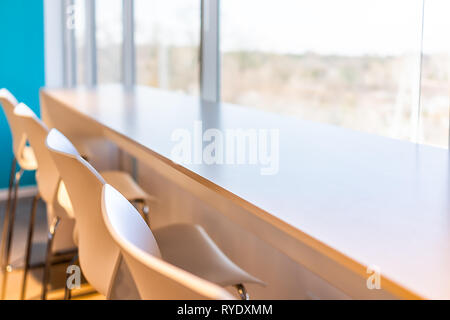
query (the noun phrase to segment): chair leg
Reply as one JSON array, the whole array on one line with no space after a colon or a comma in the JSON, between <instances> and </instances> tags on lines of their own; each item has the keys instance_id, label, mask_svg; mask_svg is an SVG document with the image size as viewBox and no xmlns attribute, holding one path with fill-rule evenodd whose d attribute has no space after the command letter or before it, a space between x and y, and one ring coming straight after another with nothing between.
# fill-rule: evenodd
<instances>
[{"instance_id":1,"label":"chair leg","mask_svg":"<svg viewBox=\"0 0 450 320\"><path fill-rule=\"evenodd\" d=\"M150 222L149 207L145 201L142 204L142 213L146 222L149 227L150 227Z\"/></svg>"},{"instance_id":2,"label":"chair leg","mask_svg":"<svg viewBox=\"0 0 450 320\"><path fill-rule=\"evenodd\" d=\"M3 270L5 255L5 247L7 236L8 229L9 225L9 215L10 207L12 199L12 192L15 179L16 164L17 164L16 158L14 158L11 165L10 178L9 183L7 203L6 205L3 224L2 238L1 242L0 261L0 266Z\"/></svg>"},{"instance_id":3,"label":"chair leg","mask_svg":"<svg viewBox=\"0 0 450 320\"><path fill-rule=\"evenodd\" d=\"M234 287L236 288L241 299L242 300L250 300L249 294L248 294L246 289L244 285L243 284L239 284Z\"/></svg>"},{"instance_id":4,"label":"chair leg","mask_svg":"<svg viewBox=\"0 0 450 320\"><path fill-rule=\"evenodd\" d=\"M147 201L139 199L139 200L134 201L136 202L136 204L140 205L140 211L141 215L144 219L149 227L150 227L150 216L149 212L150 210Z\"/></svg>"},{"instance_id":5,"label":"chair leg","mask_svg":"<svg viewBox=\"0 0 450 320\"><path fill-rule=\"evenodd\" d=\"M6 256L2 266L3 277L2 284L2 293L1 297L3 301L6 295L6 291L7 283L8 273L12 271L11 265L9 265L13 235L15 218L16 211L17 205L17 194L21 179L24 171L21 168L20 171L15 174L14 192L13 194L12 205L11 209L9 213L9 217L7 233L5 246Z\"/></svg>"},{"instance_id":6,"label":"chair leg","mask_svg":"<svg viewBox=\"0 0 450 320\"><path fill-rule=\"evenodd\" d=\"M147 222L150 226L150 210L148 205L145 201L143 204L142 210L144 215L145 215L147 219Z\"/></svg>"},{"instance_id":7,"label":"chair leg","mask_svg":"<svg viewBox=\"0 0 450 320\"><path fill-rule=\"evenodd\" d=\"M35 220L37 205L41 195L37 194L33 200L32 208L31 210L29 226L27 239L26 250L25 263L21 295L21 300L25 300L26 290L27 277L30 266L31 252L32 245L32 241L34 229Z\"/></svg>"},{"instance_id":8,"label":"chair leg","mask_svg":"<svg viewBox=\"0 0 450 320\"><path fill-rule=\"evenodd\" d=\"M47 298L48 285L50 276L50 272L52 256L52 250L54 237L58 226L60 221L60 217L55 217L50 227L48 234L47 244L46 259L43 275L42 291L41 298L42 300L46 300Z\"/></svg>"},{"instance_id":9,"label":"chair leg","mask_svg":"<svg viewBox=\"0 0 450 320\"><path fill-rule=\"evenodd\" d=\"M64 300L71 300L72 296L72 289L70 289L68 283L67 283L69 279L70 275L69 273L66 274L65 291L64 296ZM71 262L70 261L70 265L74 265L78 263L78 252L73 258Z\"/></svg>"}]
</instances>

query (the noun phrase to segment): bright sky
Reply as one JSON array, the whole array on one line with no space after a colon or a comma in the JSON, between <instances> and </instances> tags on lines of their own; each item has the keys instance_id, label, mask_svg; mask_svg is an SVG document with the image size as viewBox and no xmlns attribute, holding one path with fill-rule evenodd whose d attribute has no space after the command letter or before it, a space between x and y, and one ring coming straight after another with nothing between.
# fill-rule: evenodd
<instances>
[{"instance_id":1,"label":"bright sky","mask_svg":"<svg viewBox=\"0 0 450 320\"><path fill-rule=\"evenodd\" d=\"M417 51L420 46L420 37L422 0L229 0L222 0L222 40L221 45L223 50L245 49L287 53L301 53L307 51L328 54L358 55L363 54L398 54ZM426 49L433 51L445 50L449 53L450 11L450 0L426 0L425 20Z\"/></svg>"},{"instance_id":2,"label":"bright sky","mask_svg":"<svg viewBox=\"0 0 450 320\"><path fill-rule=\"evenodd\" d=\"M325 54L339 54L350 55L373 54L388 55L416 52L420 47L420 37L422 0L221 0L221 47L223 51L244 49L284 53L302 53L308 51ZM135 0L136 30L136 43L141 44L157 40L177 45L198 44L200 23L200 0ZM450 0L426 0L425 13L424 48L425 52L450 52L449 34L450 30ZM121 39L122 0L97 0L97 20L99 45L104 45L111 41L119 43ZM82 0L76 0L78 11L77 27L83 24Z\"/></svg>"}]
</instances>

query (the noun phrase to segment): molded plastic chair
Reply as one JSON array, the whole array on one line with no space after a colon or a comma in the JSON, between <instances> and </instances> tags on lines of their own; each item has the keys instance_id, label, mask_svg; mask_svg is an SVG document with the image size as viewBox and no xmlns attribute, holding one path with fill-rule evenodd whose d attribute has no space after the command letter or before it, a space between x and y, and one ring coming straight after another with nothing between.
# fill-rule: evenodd
<instances>
[{"instance_id":1,"label":"molded plastic chair","mask_svg":"<svg viewBox=\"0 0 450 320\"><path fill-rule=\"evenodd\" d=\"M77 251L72 237L75 222L74 220L70 202L67 197L60 195L66 191L60 183L61 179L45 143L49 130L30 108L22 103L16 106L14 112L21 126L26 132L29 142L34 151L38 165L36 177L39 192L33 202L27 241L24 273L21 298L25 299L26 283L27 277L30 265L31 249L37 202L41 198L46 204L47 212L48 234L47 252L44 272L43 285L43 297L45 297L49 279L50 265L56 256ZM66 199L66 201L60 203L61 199Z\"/></svg>"},{"instance_id":2,"label":"molded plastic chair","mask_svg":"<svg viewBox=\"0 0 450 320\"><path fill-rule=\"evenodd\" d=\"M119 257L119 251L107 231L100 214L101 210L99 198L103 185L106 183L97 171L79 155L75 148L68 139L55 129L52 129L48 135L46 142L48 148L67 189L74 211L78 233L78 252L80 265L84 275L90 284L100 293L109 297L114 271L118 267Z\"/></svg>"},{"instance_id":3,"label":"molded plastic chair","mask_svg":"<svg viewBox=\"0 0 450 320\"><path fill-rule=\"evenodd\" d=\"M32 148L27 145L27 139L25 134L18 122L17 118L14 114L14 109L18 103L14 96L6 89L0 89L0 103L4 112L10 128L13 142L13 153L14 155L11 166L9 183L8 196L4 219L2 237L0 255L0 265L3 275L1 299L5 298L7 282L7 273L12 270L9 264L10 254L17 202L17 194L24 171L34 171L37 167L37 163ZM17 173L17 163L21 167Z\"/></svg>"},{"instance_id":4,"label":"molded plastic chair","mask_svg":"<svg viewBox=\"0 0 450 320\"><path fill-rule=\"evenodd\" d=\"M102 190L106 182L90 165L77 154L75 149L63 135L54 129L49 134L47 138L47 146L51 151L51 153L66 186L73 205L79 231L79 258L82 270L89 282L101 293L110 298L113 284L120 262L119 248L115 244L105 225L102 216L101 200ZM201 227L185 224L178 224L156 230L154 234L161 238L162 250L162 256L165 260L178 266L200 277L224 286L231 285L236 286L242 298L248 297L244 287L242 283L263 283L242 270L224 255ZM124 211L122 219L132 218ZM141 249L149 248L145 246Z\"/></svg>"},{"instance_id":5,"label":"molded plastic chair","mask_svg":"<svg viewBox=\"0 0 450 320\"><path fill-rule=\"evenodd\" d=\"M14 112L18 102L10 92L6 89L0 89L0 103L5 114L10 127L13 143L13 152L14 156L11 167L9 186L8 197L4 219L0 255L0 266L3 274L1 298L4 299L6 293L8 274L13 269L9 264L11 251L17 202L17 194L24 171L33 171L37 169L38 164L32 147L27 145L27 136ZM86 141L90 143L86 137L82 139L77 139L79 147L84 157L89 158L89 147L85 145ZM20 166L19 170L16 174L17 164Z\"/></svg>"},{"instance_id":6,"label":"molded plastic chair","mask_svg":"<svg viewBox=\"0 0 450 320\"><path fill-rule=\"evenodd\" d=\"M71 201L76 221L80 265L87 280L102 294L108 297L110 296L113 276L119 265L119 250L109 235L103 222L101 214L101 191L103 186L110 177L114 177L113 182L117 183L119 189L122 188L123 192L128 195L128 201L135 201L137 196L144 196L148 199L154 199L137 186L128 174L113 171L102 173L105 179L86 161L80 156L76 149L67 138L54 128L48 135L46 142L48 149L61 176ZM124 180L118 180L121 176Z\"/></svg>"},{"instance_id":7,"label":"molded plastic chair","mask_svg":"<svg viewBox=\"0 0 450 320\"><path fill-rule=\"evenodd\" d=\"M45 125L34 113L30 108L23 104L19 104L15 110L15 114L19 117L22 126L25 130L29 138L30 143L35 152L38 163L38 169L36 175L40 197L47 203L48 231L49 229L46 265L44 272L42 299L46 297L51 262L55 253L57 253L62 249L75 248L74 242L77 238L74 228L75 217L72 205L65 186L61 181L61 178L49 150L46 145L46 141L49 131ZM130 201L140 201L145 203L151 196L147 195L132 179L127 173L118 171L108 171L106 174L107 178L112 177L108 182L112 184L127 194ZM24 298L26 280L30 257L33 229L35 210L33 210L30 221L29 234L27 244L27 252L22 293L22 298ZM56 208L61 209L55 213ZM32 208L35 209L35 203ZM39 197L34 200L38 201Z\"/></svg>"},{"instance_id":8,"label":"molded plastic chair","mask_svg":"<svg viewBox=\"0 0 450 320\"><path fill-rule=\"evenodd\" d=\"M105 185L103 189L102 202L103 217L110 233L119 246L129 267L142 298L147 299L188 299L195 298L183 291L178 293L171 290L169 285L166 289L156 289L154 284L164 280L170 283L169 279L162 280L158 278L170 277L170 272L164 271L164 265L157 259L162 259L171 266L189 273L209 283L222 287L235 286L241 298L245 300L249 298L243 283L254 283L265 285L262 281L250 275L235 264L219 249L201 226L189 224L175 224L152 231L148 228L143 227L144 222L135 208L126 203L125 198L119 192L109 185Z\"/></svg>"},{"instance_id":9,"label":"molded plastic chair","mask_svg":"<svg viewBox=\"0 0 450 320\"><path fill-rule=\"evenodd\" d=\"M224 300L235 299L227 291L217 285L205 280L162 260L161 252L155 238L143 219L136 210L119 192L109 185L103 186L102 205L104 221L112 237L119 247L126 262L129 267L142 299L149 300L165 300L169 299L176 300ZM177 238L172 239L175 243Z\"/></svg>"}]
</instances>

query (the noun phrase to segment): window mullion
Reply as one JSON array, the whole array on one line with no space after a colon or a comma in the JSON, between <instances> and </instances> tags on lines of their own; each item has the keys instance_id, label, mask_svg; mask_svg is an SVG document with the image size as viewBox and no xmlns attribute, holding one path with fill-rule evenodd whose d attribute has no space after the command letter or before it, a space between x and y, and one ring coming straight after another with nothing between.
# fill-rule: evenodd
<instances>
[{"instance_id":1,"label":"window mullion","mask_svg":"<svg viewBox=\"0 0 450 320\"><path fill-rule=\"evenodd\" d=\"M64 52L64 85L70 88L76 86L77 81L76 64L76 51L75 28L75 11L74 0L65 0L62 8L63 12L62 13L64 30L63 34Z\"/></svg>"},{"instance_id":2,"label":"window mullion","mask_svg":"<svg viewBox=\"0 0 450 320\"><path fill-rule=\"evenodd\" d=\"M202 0L201 44L201 95L203 100L214 102L220 102L220 71L219 26L219 16L220 0Z\"/></svg>"},{"instance_id":3,"label":"window mullion","mask_svg":"<svg viewBox=\"0 0 450 320\"><path fill-rule=\"evenodd\" d=\"M135 52L134 29L134 0L123 0L123 47L122 66L123 64L122 73L122 79L125 86L132 86L135 84L136 76L136 63Z\"/></svg>"},{"instance_id":4,"label":"window mullion","mask_svg":"<svg viewBox=\"0 0 450 320\"><path fill-rule=\"evenodd\" d=\"M85 55L86 59L85 68L85 81L87 86L90 87L97 85L97 59L96 36L96 9L95 0L85 0L86 15L85 34Z\"/></svg>"}]
</instances>

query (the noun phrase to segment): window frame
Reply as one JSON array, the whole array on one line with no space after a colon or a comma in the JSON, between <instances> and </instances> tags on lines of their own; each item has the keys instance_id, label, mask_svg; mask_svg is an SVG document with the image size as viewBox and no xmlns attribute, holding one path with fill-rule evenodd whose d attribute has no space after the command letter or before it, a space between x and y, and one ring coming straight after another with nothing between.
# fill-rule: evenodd
<instances>
[{"instance_id":1,"label":"window frame","mask_svg":"<svg viewBox=\"0 0 450 320\"><path fill-rule=\"evenodd\" d=\"M74 0L61 0L57 2L50 0L44 0L46 33L45 47L46 65L46 83L51 86L72 87L76 86L77 80L76 68L77 64L75 31L69 25L74 13ZM206 101L217 103L221 102L221 61L220 38L220 0L201 0L200 25L200 81L199 85L201 98ZM134 38L134 0L122 0L123 11L122 74L122 83L126 86L133 86L136 82L136 46ZM86 12L84 56L86 61L84 73L85 77L84 81L86 86L91 87L98 83L97 67L95 0L83 0ZM412 126L411 142L420 143L421 121L421 113L422 109L421 94L424 22L425 18L425 0L422 1L420 45L419 74L417 78L418 94L414 108L417 121ZM449 148L450 146L450 129L449 131Z\"/></svg>"}]
</instances>

